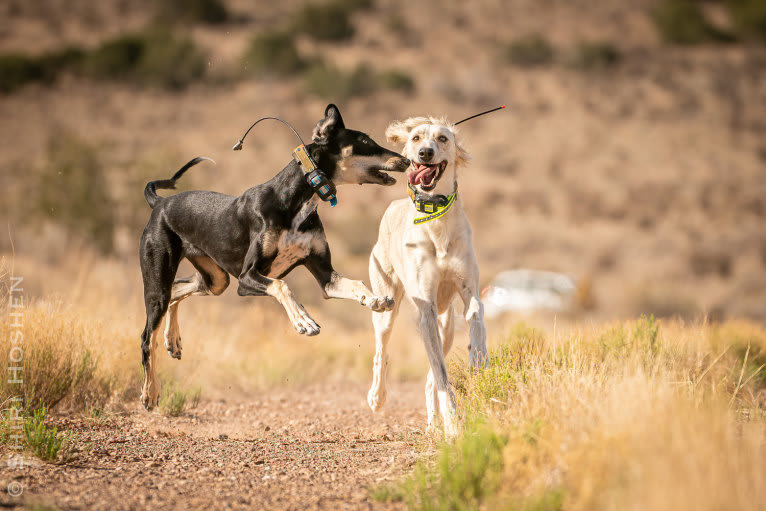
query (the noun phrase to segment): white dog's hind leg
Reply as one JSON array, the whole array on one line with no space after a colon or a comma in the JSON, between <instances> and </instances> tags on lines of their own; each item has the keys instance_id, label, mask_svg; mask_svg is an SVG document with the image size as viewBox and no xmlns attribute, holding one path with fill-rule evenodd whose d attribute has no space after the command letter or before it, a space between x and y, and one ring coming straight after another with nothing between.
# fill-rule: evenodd
<instances>
[{"instance_id":1,"label":"white dog's hind leg","mask_svg":"<svg viewBox=\"0 0 766 511\"><path fill-rule=\"evenodd\" d=\"M483 368L489 366L489 359L486 346L486 330L483 317L483 305L480 300L478 293L474 286L471 287L465 286L461 289L461 296L465 306L465 318L469 325L469 336L470 340L469 349L469 359L470 367L479 367Z\"/></svg>"}]
</instances>

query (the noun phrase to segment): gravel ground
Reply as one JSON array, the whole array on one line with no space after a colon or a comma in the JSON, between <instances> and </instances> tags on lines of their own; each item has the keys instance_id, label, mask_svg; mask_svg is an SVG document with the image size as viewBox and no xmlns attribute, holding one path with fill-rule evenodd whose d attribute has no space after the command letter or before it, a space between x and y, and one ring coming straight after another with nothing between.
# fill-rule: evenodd
<instances>
[{"instance_id":1,"label":"gravel ground","mask_svg":"<svg viewBox=\"0 0 766 511\"><path fill-rule=\"evenodd\" d=\"M56 416L55 421L64 429L78 433L80 450L67 465L54 465L36 462L23 470L9 470L3 463L2 484L15 480L25 487L20 498L1 493L0 507L22 509L39 503L61 509L103 510L169 509L384 509L392 506L370 500L368 489L382 481L402 476L424 451L417 446L423 442L424 413L422 384L391 384L387 413L375 416L365 404L366 388L358 384L319 385L299 390L275 391L255 394L249 399L203 400L198 407L176 418L145 412L137 406L101 421L73 416Z\"/></svg>"}]
</instances>

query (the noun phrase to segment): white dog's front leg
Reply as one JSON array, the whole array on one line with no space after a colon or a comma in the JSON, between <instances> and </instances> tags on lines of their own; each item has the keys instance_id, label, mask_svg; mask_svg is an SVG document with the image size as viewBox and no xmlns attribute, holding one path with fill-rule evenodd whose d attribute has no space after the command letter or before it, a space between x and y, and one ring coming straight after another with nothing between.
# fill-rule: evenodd
<instances>
[{"instance_id":1,"label":"white dog's front leg","mask_svg":"<svg viewBox=\"0 0 766 511\"><path fill-rule=\"evenodd\" d=\"M386 381L389 358L387 351L387 346L390 339L394 321L398 310L397 304L392 310L378 313L373 313L373 324L375 332L376 344L376 352L374 357L373 374L373 379L372 384L367 396L368 404L373 412L378 412L385 404L387 395L386 390Z\"/></svg>"},{"instance_id":2,"label":"white dog's front leg","mask_svg":"<svg viewBox=\"0 0 766 511\"><path fill-rule=\"evenodd\" d=\"M436 306L432 303L428 303L421 300L414 299L419 310L419 326L420 334L424 344L430 364L436 391L438 406L444 425L446 438L455 438L459 433L455 399L450 386L448 378L443 348L439 338ZM427 407L432 407L431 400L427 399Z\"/></svg>"}]
</instances>

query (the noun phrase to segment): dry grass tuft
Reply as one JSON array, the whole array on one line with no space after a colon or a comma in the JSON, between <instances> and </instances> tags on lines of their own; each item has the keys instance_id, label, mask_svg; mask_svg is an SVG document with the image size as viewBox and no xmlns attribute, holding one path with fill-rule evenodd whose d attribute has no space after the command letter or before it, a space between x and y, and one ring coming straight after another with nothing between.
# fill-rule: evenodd
<instances>
[{"instance_id":1,"label":"dry grass tuft","mask_svg":"<svg viewBox=\"0 0 766 511\"><path fill-rule=\"evenodd\" d=\"M0 323L0 349L2 366L19 365L24 369L17 374L24 383L12 383L8 378L0 382L0 398L5 403L12 397L23 397L24 407L28 412L41 408L52 409L61 403L65 407L81 411L90 408L102 408L118 385L119 376L100 369L99 362L100 356L99 343L105 336L100 325L56 302L38 302L33 306L25 309L19 321L23 322L23 329L19 330L12 326L17 320L11 318L3 308L3 319ZM12 344L19 331L23 336L21 344ZM14 359L24 356L19 364L9 362L11 355ZM19 346L22 351L10 352L14 346Z\"/></svg>"},{"instance_id":2,"label":"dry grass tuft","mask_svg":"<svg viewBox=\"0 0 766 511\"><path fill-rule=\"evenodd\" d=\"M465 411L468 425L465 435L456 445L444 447L435 462L421 465L400 491L383 495L407 500L412 509L518 508L523 509L673 509L758 509L766 497L766 450L762 441L765 429L763 361L753 362L753 352L760 358L766 345L766 330L746 323L729 323L719 326L660 325L655 319L644 317L636 321L553 337L520 325L492 355L493 366L487 371L469 371L461 362L450 367L461 407Z\"/></svg>"}]
</instances>

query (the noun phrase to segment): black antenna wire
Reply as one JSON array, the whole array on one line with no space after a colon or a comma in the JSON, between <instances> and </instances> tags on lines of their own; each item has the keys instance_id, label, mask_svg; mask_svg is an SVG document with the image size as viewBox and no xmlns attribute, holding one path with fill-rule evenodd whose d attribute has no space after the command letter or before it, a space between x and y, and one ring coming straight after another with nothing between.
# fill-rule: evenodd
<instances>
[{"instance_id":1,"label":"black antenna wire","mask_svg":"<svg viewBox=\"0 0 766 511\"><path fill-rule=\"evenodd\" d=\"M296 130L286 121L278 117L262 117L253 123L248 129L245 133L232 148L234 150L241 150L243 146L243 142L245 138L253 127L263 120L276 120L280 122L289 127L302 144L300 145L305 145L304 141Z\"/></svg>"},{"instance_id":2,"label":"black antenna wire","mask_svg":"<svg viewBox=\"0 0 766 511\"><path fill-rule=\"evenodd\" d=\"M455 123L454 124L454 125L458 125L462 123L477 117L490 113L507 108L505 107L507 106L503 105L498 107L473 115Z\"/></svg>"}]
</instances>

